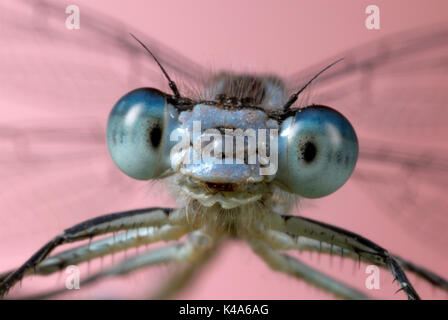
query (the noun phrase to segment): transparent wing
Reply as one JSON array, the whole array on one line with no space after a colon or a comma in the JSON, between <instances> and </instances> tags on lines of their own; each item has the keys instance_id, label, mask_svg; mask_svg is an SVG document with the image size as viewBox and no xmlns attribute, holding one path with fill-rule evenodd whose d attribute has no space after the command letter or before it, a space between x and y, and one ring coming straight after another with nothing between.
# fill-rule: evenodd
<instances>
[{"instance_id":1,"label":"transparent wing","mask_svg":"<svg viewBox=\"0 0 448 320\"><path fill-rule=\"evenodd\" d=\"M82 6L82 27L74 32L65 27L65 3L4 1L0 5L0 102L3 116L0 120L0 200L3 209L1 229L9 231L0 233L3 253L10 259L1 259L1 270L9 269L17 264L16 256L23 258L23 252L9 252L11 238L42 242L50 236L42 226L56 230L90 217L130 206L139 193L143 199L147 192L147 184L131 182L114 167L108 156L105 140L105 127L108 114L119 97L136 87L151 86L169 92L166 80L152 60L128 33L133 33L149 46L174 79L181 78L190 85L199 86L207 76L206 71L191 61L174 53L156 41L111 18Z\"/></svg>"},{"instance_id":2,"label":"transparent wing","mask_svg":"<svg viewBox=\"0 0 448 320\"><path fill-rule=\"evenodd\" d=\"M431 245L437 245L441 251L448 243L448 238L444 232L448 225L446 188L448 183L448 149L446 144L448 111L448 25L438 25L422 29L396 34L342 53L306 70L290 76L289 81L290 90L293 90L323 67L340 58L344 60L322 74L301 103L305 104L310 102L325 104L338 109L352 122L358 133L360 142L360 158L353 177L366 192L373 197L378 206L392 218L398 220L403 229Z\"/></svg>"}]
</instances>

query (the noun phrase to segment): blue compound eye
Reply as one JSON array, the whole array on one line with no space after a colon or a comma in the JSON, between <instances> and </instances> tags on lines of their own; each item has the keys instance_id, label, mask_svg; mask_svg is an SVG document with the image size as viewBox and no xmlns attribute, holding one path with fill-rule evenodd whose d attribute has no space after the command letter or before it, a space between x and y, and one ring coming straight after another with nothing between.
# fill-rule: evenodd
<instances>
[{"instance_id":1,"label":"blue compound eye","mask_svg":"<svg viewBox=\"0 0 448 320\"><path fill-rule=\"evenodd\" d=\"M358 141L353 127L343 115L329 107L321 106L312 106L298 111L295 115L285 120L282 125L279 142L279 165L277 179L290 191L307 198L316 198L325 196L337 190L347 181L354 169L358 155Z\"/></svg>"},{"instance_id":2,"label":"blue compound eye","mask_svg":"<svg viewBox=\"0 0 448 320\"><path fill-rule=\"evenodd\" d=\"M107 140L108 148L114 162L124 173L133 178L141 180L146 180L159 177L169 166L167 159L167 137L169 137L170 125L171 120L177 116L173 110L169 110L169 106L165 95L157 90L149 88L142 88L130 92L123 96L114 106L109 116L107 128Z\"/></svg>"}]
</instances>

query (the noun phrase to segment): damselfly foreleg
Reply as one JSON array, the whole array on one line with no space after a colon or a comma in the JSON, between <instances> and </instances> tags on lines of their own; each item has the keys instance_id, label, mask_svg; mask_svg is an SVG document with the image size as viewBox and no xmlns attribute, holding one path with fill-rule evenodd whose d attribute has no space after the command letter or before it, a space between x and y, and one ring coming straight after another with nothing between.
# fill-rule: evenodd
<instances>
[{"instance_id":1,"label":"damselfly foreleg","mask_svg":"<svg viewBox=\"0 0 448 320\"><path fill-rule=\"evenodd\" d=\"M368 299L368 297L359 291L346 285L341 282L330 277L308 266L297 259L291 256L277 251L268 245L265 241L259 240L249 241L253 250L259 256L273 269L296 277L339 297L347 299Z\"/></svg>"},{"instance_id":2,"label":"damselfly foreleg","mask_svg":"<svg viewBox=\"0 0 448 320\"><path fill-rule=\"evenodd\" d=\"M380 264L384 264L392 273L395 279L399 284L401 288L407 295L408 299L419 299L419 296L408 279L397 259L386 250L373 242L361 236L349 231L327 224L302 217L291 216L283 215L284 225L277 231L282 231L290 235L297 237L306 237L348 250L361 257L370 257L370 261L376 262Z\"/></svg>"},{"instance_id":3,"label":"damselfly foreleg","mask_svg":"<svg viewBox=\"0 0 448 320\"><path fill-rule=\"evenodd\" d=\"M185 212L179 211L169 208L147 208L143 209L114 213L91 219L76 225L68 229L48 242L21 266L16 270L7 274L0 284L0 296L4 296L7 292L31 270L36 269L41 262L57 247L65 243L69 243L92 238L98 235L144 227L159 227L165 225L177 225L181 224L186 225L185 220Z\"/></svg>"}]
</instances>

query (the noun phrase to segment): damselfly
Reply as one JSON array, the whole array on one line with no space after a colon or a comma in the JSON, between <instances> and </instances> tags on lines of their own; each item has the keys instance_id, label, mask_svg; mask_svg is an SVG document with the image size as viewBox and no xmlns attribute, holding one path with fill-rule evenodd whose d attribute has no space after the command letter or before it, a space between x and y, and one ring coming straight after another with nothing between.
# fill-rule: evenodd
<instances>
[{"instance_id":1,"label":"damselfly","mask_svg":"<svg viewBox=\"0 0 448 320\"><path fill-rule=\"evenodd\" d=\"M415 272L433 284L447 289L446 281L430 272L394 255L360 237L331 226L299 216L286 216L295 200L294 192L307 197L321 196L338 187L348 176L355 157L355 138L347 138L349 153L326 153L325 161L332 164L327 173L315 176L310 180L327 179L320 185L302 191L303 186L311 186L293 174L300 171L282 149L286 144L279 143L279 178L268 181L249 175L244 164L234 171L211 172L200 169L165 166L167 155L158 151L167 149L168 128L174 128L194 117L204 121L217 120L213 128L223 131L237 127L241 117L251 118L258 128L268 122L292 141L302 162L311 163L321 155L321 145L286 134L282 127L310 111L317 112L319 118L332 110L306 106L314 104L327 105L341 112L356 128L361 127L359 163L352 178L377 200L379 211L388 213L424 241L439 254L448 239L444 236L446 199L443 195L447 172L446 149L443 139L446 115L446 78L447 26L439 26L402 33L340 54L291 76L279 77L242 74L213 74L141 34L90 11L83 14L82 27L77 35L59 27L59 15L65 11L63 6L42 3L34 6L22 4L2 9L2 39L9 45L2 48L3 86L6 90L4 103L19 102L15 119L2 124L5 150L2 169L4 214L8 228L21 229L28 211L30 222L38 231L42 212L53 212L52 217L67 227L70 210L80 214L73 222L107 211L116 211L112 199L123 201L121 207L131 208L134 183L123 178L114 168L104 143L105 121L110 107L121 93L149 84L165 93L152 90L138 91L127 97L157 109L158 116L147 118L145 130L147 145L157 157L144 165L142 170L154 171L127 173L138 178L157 178L177 173L174 179L175 195L185 207L179 211L168 209L135 211L99 218L70 229L47 245L18 272L4 274L2 288L6 289L26 273L51 273L86 260L158 240L176 240L191 233L190 240L125 259L81 278L81 287L95 283L104 276L116 275L149 264L185 260L196 262L183 269L154 296L165 297L188 283L188 279L211 257L225 237L238 237L248 241L255 252L271 266L346 298L365 298L365 293L332 279L291 257L276 251L300 249L344 256L387 267L411 299L418 296L400 268ZM104 239L94 238L80 247L59 253L42 261L54 246L67 242L90 238L105 231L112 232L129 230ZM161 70L128 35L130 31L137 34L163 66L179 87L170 92ZM338 164L347 169L346 176L331 190L320 193L318 188L332 184L338 177L331 176ZM340 58L344 59L320 75L313 84L311 94L306 83L323 68ZM301 87L306 88L293 105L288 105L289 97ZM34 228L28 227L16 237L26 237ZM381 230L375 242L383 246ZM80 62L77 49L88 59ZM242 182L241 175L251 178ZM197 105L207 106L201 112ZM14 242L8 233L7 242Z\"/></svg>"}]
</instances>

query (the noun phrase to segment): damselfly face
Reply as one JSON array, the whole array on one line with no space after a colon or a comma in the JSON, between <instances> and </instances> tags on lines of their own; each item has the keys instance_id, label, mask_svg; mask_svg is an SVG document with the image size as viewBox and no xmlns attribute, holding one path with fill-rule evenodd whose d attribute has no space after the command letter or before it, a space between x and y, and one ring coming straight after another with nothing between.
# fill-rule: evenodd
<instances>
[{"instance_id":1,"label":"damselfly face","mask_svg":"<svg viewBox=\"0 0 448 320\"><path fill-rule=\"evenodd\" d=\"M446 277L447 175L446 123L447 113L447 25L428 26L443 20L446 3L401 5L377 0L383 18L380 31L365 28L365 5L349 6L324 2L284 4L227 2L220 4L205 1L194 6L187 2L109 3L76 1L81 13L80 29L66 29L66 6L56 1L38 2L3 1L0 5L0 91L3 115L0 121L1 175L0 273L20 265L45 242L68 227L102 214L150 206L171 207L186 203L191 220L197 203L206 208L251 206L266 199L287 200L275 210L284 213L300 198L290 213L334 224L367 237L390 250ZM195 284L177 298L327 298L332 297L272 272L242 242L230 242ZM177 269L161 267L124 278L117 277L75 290L65 289L66 273L23 281L22 288L10 291L12 298L63 288L63 297L100 298L144 297ZM388 272L381 269L379 290L365 287L369 262L346 262L347 253L333 250L323 244L320 255L299 254L295 256L373 297L402 298ZM235 140L229 156L211 152L194 164L194 120L200 120L200 137L212 136L210 128L223 137L221 147L225 151L225 137ZM324 125L312 121L315 114L333 124L338 137L355 129L359 146L358 162L350 177L355 161L355 135L341 139L348 157L320 152L334 143ZM128 35L130 31L147 44L177 84L183 97L191 99L188 105L176 106L163 74L148 54ZM259 129L266 129L266 156L261 156L256 142L255 163L249 163L247 138L238 149L235 130L253 128L258 142ZM117 253L79 265L81 280L137 253L129 248L125 254ZM321 74L301 95L286 118L278 115L288 98L324 67L341 58L345 59ZM446 298L439 292L409 276L423 298ZM269 136L269 130L278 130L278 161L275 167ZM120 117L118 113L132 115L139 100L143 117ZM120 146L125 128L137 139ZM152 181L165 180L174 193L174 197ZM220 143L201 138L201 151ZM260 169L276 168L276 173L260 174ZM187 150L178 144L189 135ZM299 130L298 123L305 124L309 134ZM313 144L303 136L322 139ZM238 150L246 152L237 164ZM232 159L232 165L214 161ZM242 88L243 96L229 87ZM108 115L110 132L106 143ZM171 156L174 145L181 147ZM311 181L318 186L307 190ZM325 195L322 199L307 200Z\"/></svg>"},{"instance_id":2,"label":"damselfly face","mask_svg":"<svg viewBox=\"0 0 448 320\"><path fill-rule=\"evenodd\" d=\"M217 205L227 210L254 203L265 204L271 201L274 194L280 195L279 190L310 198L322 197L336 190L348 179L354 168L359 153L356 135L350 123L338 112L326 106L311 106L301 109L284 108L289 98L284 91L284 85L280 80L251 76L224 75L213 80L205 90L204 98L183 100L180 105L174 97L149 88L135 90L122 97L112 111L108 123L108 146L114 161L123 172L136 179L149 180L177 173L175 183L177 191L207 207Z\"/></svg>"}]
</instances>

